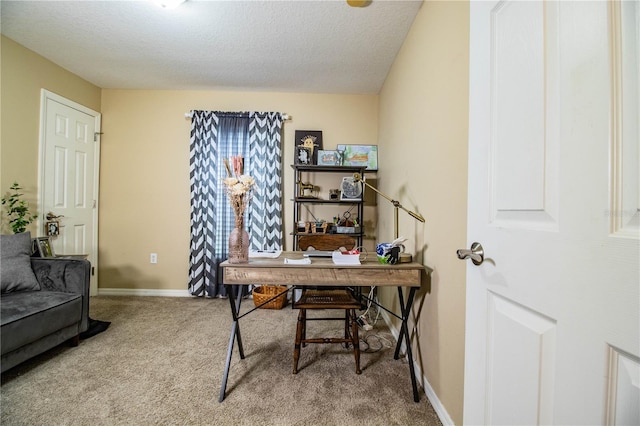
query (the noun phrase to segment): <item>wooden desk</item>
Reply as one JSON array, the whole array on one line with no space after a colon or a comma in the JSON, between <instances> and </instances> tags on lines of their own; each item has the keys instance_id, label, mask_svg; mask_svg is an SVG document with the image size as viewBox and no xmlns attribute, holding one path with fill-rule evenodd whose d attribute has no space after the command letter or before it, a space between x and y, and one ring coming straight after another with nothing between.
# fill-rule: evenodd
<instances>
[{"instance_id":1,"label":"wooden desk","mask_svg":"<svg viewBox=\"0 0 640 426\"><path fill-rule=\"evenodd\" d=\"M431 269L415 262L392 265L381 264L374 260L365 261L360 265L335 265L330 258L313 258L311 264L285 264L283 259L302 259L303 252L284 252L277 258L251 258L247 264L230 264L226 261L221 263L223 283L227 289L233 321L219 401L224 401L232 353L236 341L241 359L245 358L239 326L239 319L253 312L255 308L239 316L242 297L236 297L242 294L242 289L250 284L273 285L300 285L357 287L362 286L393 286L398 288L399 301L401 313L398 315L382 306L378 306L402 321L399 338L395 350L394 359L398 359L403 342L406 348L415 403L420 399L416 380L409 332L407 323L416 291L421 287L423 274L431 272ZM402 287L411 288L405 302Z\"/></svg>"}]
</instances>

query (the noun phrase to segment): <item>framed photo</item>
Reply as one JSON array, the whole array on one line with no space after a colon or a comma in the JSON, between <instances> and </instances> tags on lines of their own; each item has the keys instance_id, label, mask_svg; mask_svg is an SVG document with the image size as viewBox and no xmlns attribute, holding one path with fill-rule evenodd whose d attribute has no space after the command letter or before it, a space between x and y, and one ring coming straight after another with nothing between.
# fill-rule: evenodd
<instances>
[{"instance_id":1,"label":"framed photo","mask_svg":"<svg viewBox=\"0 0 640 426\"><path fill-rule=\"evenodd\" d=\"M318 151L323 149L322 131L296 130L295 133L295 139L296 157L298 153L297 148L300 146L310 149L311 158L311 162L308 164L317 164Z\"/></svg>"},{"instance_id":2,"label":"framed photo","mask_svg":"<svg viewBox=\"0 0 640 426\"><path fill-rule=\"evenodd\" d=\"M340 158L337 151L333 150L318 150L317 165L326 165L328 166L341 165Z\"/></svg>"},{"instance_id":3,"label":"framed photo","mask_svg":"<svg viewBox=\"0 0 640 426\"><path fill-rule=\"evenodd\" d=\"M353 166L366 167L366 170L378 170L378 162L377 145L338 145L337 150L343 152L343 158L342 165L347 166Z\"/></svg>"},{"instance_id":4,"label":"framed photo","mask_svg":"<svg viewBox=\"0 0 640 426\"><path fill-rule=\"evenodd\" d=\"M309 165L313 164L312 161L312 155L310 149L306 147L302 146L298 146L296 147L295 162L296 164Z\"/></svg>"},{"instance_id":5,"label":"framed photo","mask_svg":"<svg viewBox=\"0 0 640 426\"><path fill-rule=\"evenodd\" d=\"M57 221L50 221L46 222L46 231L48 236L55 236L59 235L59 222Z\"/></svg>"},{"instance_id":6,"label":"framed photo","mask_svg":"<svg viewBox=\"0 0 640 426\"><path fill-rule=\"evenodd\" d=\"M38 250L39 257L55 257L52 245L51 245L49 237L39 237L34 239L36 245Z\"/></svg>"}]
</instances>

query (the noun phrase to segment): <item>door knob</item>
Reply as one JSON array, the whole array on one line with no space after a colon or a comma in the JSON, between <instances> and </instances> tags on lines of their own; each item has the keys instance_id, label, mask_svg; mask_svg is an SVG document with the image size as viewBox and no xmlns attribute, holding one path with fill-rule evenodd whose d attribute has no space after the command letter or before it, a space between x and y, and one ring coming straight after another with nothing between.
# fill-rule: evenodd
<instances>
[{"instance_id":1,"label":"door knob","mask_svg":"<svg viewBox=\"0 0 640 426\"><path fill-rule=\"evenodd\" d=\"M461 249L457 250L457 254L458 258L462 260L471 259L474 265L479 265L483 263L484 259L484 251L482 245L477 242L473 242L470 249Z\"/></svg>"},{"instance_id":2,"label":"door knob","mask_svg":"<svg viewBox=\"0 0 640 426\"><path fill-rule=\"evenodd\" d=\"M49 220L49 221L58 219L64 217L63 215L56 215L52 212L48 212L46 216L46 219Z\"/></svg>"}]
</instances>

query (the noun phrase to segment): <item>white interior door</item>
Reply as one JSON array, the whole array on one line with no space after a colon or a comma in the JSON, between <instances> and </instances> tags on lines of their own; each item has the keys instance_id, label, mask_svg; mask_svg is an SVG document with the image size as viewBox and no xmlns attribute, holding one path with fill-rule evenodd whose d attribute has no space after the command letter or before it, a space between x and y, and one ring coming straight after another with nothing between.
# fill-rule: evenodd
<instances>
[{"instance_id":1,"label":"white interior door","mask_svg":"<svg viewBox=\"0 0 640 426\"><path fill-rule=\"evenodd\" d=\"M97 285L98 211L97 207L98 193L100 114L43 89L42 104L41 178L41 216L43 227L43 235L47 235L46 223L49 213L59 217L59 235L50 237L55 255L86 254L92 265L91 294L97 294Z\"/></svg>"},{"instance_id":2,"label":"white interior door","mask_svg":"<svg viewBox=\"0 0 640 426\"><path fill-rule=\"evenodd\" d=\"M638 2L613 2L471 1L470 17L470 87L468 244L477 241L484 247L484 262L477 266L467 260L467 291L464 424L640 424L640 263L638 222L640 190L638 120Z\"/></svg>"}]
</instances>

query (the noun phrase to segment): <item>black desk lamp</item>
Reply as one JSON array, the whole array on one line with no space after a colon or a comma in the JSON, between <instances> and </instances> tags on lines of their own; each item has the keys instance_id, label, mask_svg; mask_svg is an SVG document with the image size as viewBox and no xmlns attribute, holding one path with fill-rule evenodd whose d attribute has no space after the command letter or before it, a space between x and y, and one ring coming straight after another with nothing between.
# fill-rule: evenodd
<instances>
[{"instance_id":1,"label":"black desk lamp","mask_svg":"<svg viewBox=\"0 0 640 426\"><path fill-rule=\"evenodd\" d=\"M393 204L395 210L394 215L394 237L396 240L399 236L398 229L398 224L399 220L398 216L399 209L402 209L415 219L421 222L425 223L425 218L420 214L407 209L401 205L399 201L393 199L387 195L383 193L365 181L359 173L354 173L353 178L355 182L360 182L366 186L389 201ZM401 262L411 262L412 256L406 253L400 254Z\"/></svg>"}]
</instances>

